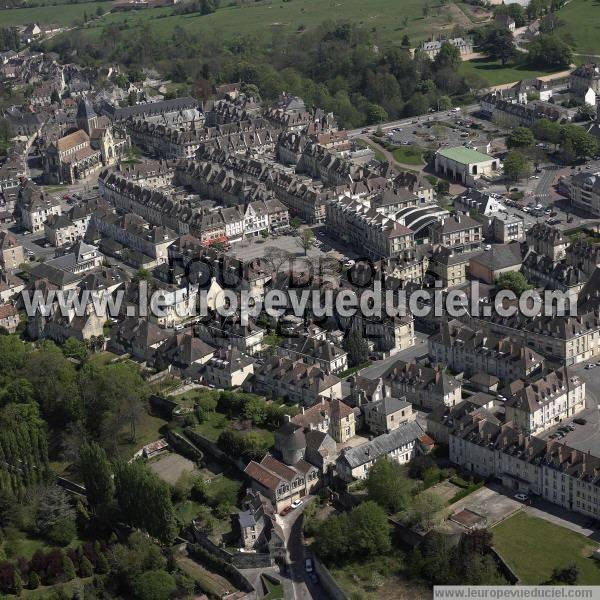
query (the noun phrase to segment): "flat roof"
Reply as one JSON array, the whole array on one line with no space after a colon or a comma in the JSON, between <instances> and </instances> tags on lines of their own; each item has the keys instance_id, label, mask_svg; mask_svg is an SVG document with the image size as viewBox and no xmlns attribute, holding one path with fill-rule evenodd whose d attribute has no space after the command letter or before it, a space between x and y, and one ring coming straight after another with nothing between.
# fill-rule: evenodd
<instances>
[{"instance_id":1,"label":"flat roof","mask_svg":"<svg viewBox=\"0 0 600 600\"><path fill-rule=\"evenodd\" d=\"M486 162L493 159L493 157L473 149L462 146L458 146L456 147L446 148L438 150L437 154L460 163L467 164L482 162Z\"/></svg>"}]
</instances>

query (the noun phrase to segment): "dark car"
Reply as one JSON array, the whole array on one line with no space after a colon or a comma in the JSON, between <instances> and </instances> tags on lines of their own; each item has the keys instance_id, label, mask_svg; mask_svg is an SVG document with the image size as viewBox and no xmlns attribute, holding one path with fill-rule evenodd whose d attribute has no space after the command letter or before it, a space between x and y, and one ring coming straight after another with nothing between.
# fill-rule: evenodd
<instances>
[{"instance_id":1,"label":"dark car","mask_svg":"<svg viewBox=\"0 0 600 600\"><path fill-rule=\"evenodd\" d=\"M586 425L587 421L586 419L582 418L577 418L573 419L573 422L579 425Z\"/></svg>"}]
</instances>

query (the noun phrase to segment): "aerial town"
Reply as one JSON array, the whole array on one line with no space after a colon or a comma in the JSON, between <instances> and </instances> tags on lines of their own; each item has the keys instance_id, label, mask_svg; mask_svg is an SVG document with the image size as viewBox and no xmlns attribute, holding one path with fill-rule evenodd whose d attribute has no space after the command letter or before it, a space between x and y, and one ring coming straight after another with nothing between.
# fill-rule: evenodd
<instances>
[{"instance_id":1,"label":"aerial town","mask_svg":"<svg viewBox=\"0 0 600 600\"><path fill-rule=\"evenodd\" d=\"M297 93L278 88L272 95L245 78L173 94L168 76L143 68L123 86L123 67L82 65L42 46L59 38L66 28L32 23L18 31L18 49L0 52L3 91L0 124L0 588L3 597L74 598L331 599L335 600L431 598L434 586L600 585L600 111L600 64L582 56L560 72L474 89L461 100L448 92L423 111L383 111L361 123ZM448 55L460 62L486 47L478 32L421 41L403 60L427 62L437 83ZM512 13L499 10L491 33L515 39L516 52L536 43L549 15L516 26ZM177 10L183 2L115 2L110 16ZM394 300L394 310L375 311L364 299L380 293ZM361 304L352 314L340 308L352 296ZM411 310L401 311L399 299L410 296Z\"/></svg>"}]
</instances>

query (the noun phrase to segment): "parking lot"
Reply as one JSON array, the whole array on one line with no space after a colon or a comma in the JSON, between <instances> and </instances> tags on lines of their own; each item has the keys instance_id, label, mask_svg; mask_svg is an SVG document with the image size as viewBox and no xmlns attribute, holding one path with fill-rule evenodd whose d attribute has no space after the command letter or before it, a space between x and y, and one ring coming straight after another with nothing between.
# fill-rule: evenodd
<instances>
[{"instance_id":1,"label":"parking lot","mask_svg":"<svg viewBox=\"0 0 600 600\"><path fill-rule=\"evenodd\" d=\"M491 146L496 150L501 150L503 145L499 140L503 133L497 126L489 122L478 118L470 113L449 111L445 113L437 113L435 117L416 118L386 131L386 136L391 143L398 145L410 145L437 148L441 146L460 146L468 143L484 150L491 139Z\"/></svg>"}]
</instances>

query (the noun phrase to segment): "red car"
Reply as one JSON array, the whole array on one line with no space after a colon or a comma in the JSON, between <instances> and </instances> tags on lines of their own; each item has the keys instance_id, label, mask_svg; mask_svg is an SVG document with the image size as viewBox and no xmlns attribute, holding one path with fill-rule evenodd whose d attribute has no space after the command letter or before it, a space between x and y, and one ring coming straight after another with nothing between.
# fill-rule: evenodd
<instances>
[{"instance_id":1,"label":"red car","mask_svg":"<svg viewBox=\"0 0 600 600\"><path fill-rule=\"evenodd\" d=\"M291 512L293 510L291 506L289 506L280 511L280 516L285 516Z\"/></svg>"},{"instance_id":2,"label":"red car","mask_svg":"<svg viewBox=\"0 0 600 600\"><path fill-rule=\"evenodd\" d=\"M68 195L63 195L63 199L68 200L70 199L70 196Z\"/></svg>"}]
</instances>

